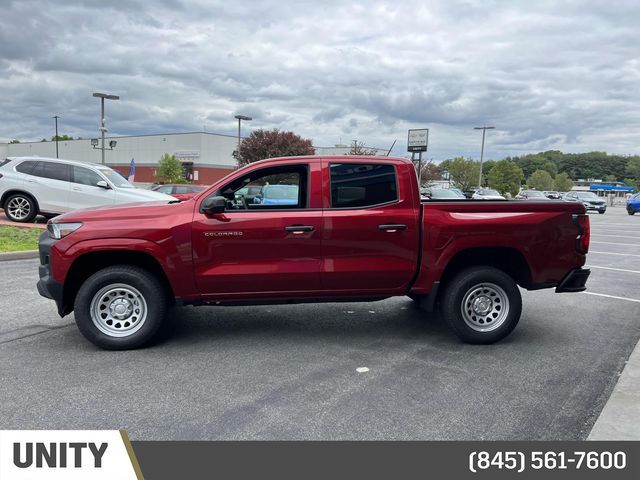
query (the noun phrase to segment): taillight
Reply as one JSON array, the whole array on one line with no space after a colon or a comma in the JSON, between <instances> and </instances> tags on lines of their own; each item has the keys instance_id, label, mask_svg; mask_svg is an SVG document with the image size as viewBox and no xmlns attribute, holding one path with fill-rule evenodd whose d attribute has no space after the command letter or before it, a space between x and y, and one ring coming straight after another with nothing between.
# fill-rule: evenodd
<instances>
[{"instance_id":1,"label":"taillight","mask_svg":"<svg viewBox=\"0 0 640 480\"><path fill-rule=\"evenodd\" d=\"M587 253L589 249L590 239L590 223L588 215L585 214L573 215L574 222L578 228L578 236L576 240L576 249L579 253L583 254Z\"/></svg>"}]
</instances>

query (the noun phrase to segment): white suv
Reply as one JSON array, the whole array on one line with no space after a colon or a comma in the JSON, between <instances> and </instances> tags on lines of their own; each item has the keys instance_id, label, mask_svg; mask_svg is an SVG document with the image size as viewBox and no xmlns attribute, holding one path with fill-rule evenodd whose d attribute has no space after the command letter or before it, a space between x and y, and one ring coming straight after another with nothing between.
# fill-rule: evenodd
<instances>
[{"instance_id":1,"label":"white suv","mask_svg":"<svg viewBox=\"0 0 640 480\"><path fill-rule=\"evenodd\" d=\"M156 192L136 188L117 172L107 166L84 162L38 157L11 157L0 162L0 207L4 209L7 217L14 222L30 222L39 214L50 217L73 210L91 207L135 202L159 200L176 201L173 197Z\"/></svg>"}]
</instances>

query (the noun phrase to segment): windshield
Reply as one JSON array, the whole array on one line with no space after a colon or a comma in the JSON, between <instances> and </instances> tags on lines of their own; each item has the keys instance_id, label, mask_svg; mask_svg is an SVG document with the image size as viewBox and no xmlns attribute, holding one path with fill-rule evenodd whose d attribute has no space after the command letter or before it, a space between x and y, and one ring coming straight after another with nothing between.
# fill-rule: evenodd
<instances>
[{"instance_id":1,"label":"windshield","mask_svg":"<svg viewBox=\"0 0 640 480\"><path fill-rule=\"evenodd\" d=\"M97 167L98 171L108 178L111 183L117 188L136 188L128 182L122 175L112 169L108 167Z\"/></svg>"},{"instance_id":2,"label":"windshield","mask_svg":"<svg viewBox=\"0 0 640 480\"><path fill-rule=\"evenodd\" d=\"M542 192L538 191L528 191L527 194L528 197L545 197L545 196Z\"/></svg>"},{"instance_id":3,"label":"windshield","mask_svg":"<svg viewBox=\"0 0 640 480\"><path fill-rule=\"evenodd\" d=\"M596 200L598 199L597 195L591 192L582 192L577 194L580 199L589 200Z\"/></svg>"},{"instance_id":4,"label":"windshield","mask_svg":"<svg viewBox=\"0 0 640 480\"><path fill-rule=\"evenodd\" d=\"M495 196L500 196L500 194L498 191L491 189L485 189L487 190L482 190L478 193L481 195L485 195L490 196L488 195Z\"/></svg>"}]
</instances>

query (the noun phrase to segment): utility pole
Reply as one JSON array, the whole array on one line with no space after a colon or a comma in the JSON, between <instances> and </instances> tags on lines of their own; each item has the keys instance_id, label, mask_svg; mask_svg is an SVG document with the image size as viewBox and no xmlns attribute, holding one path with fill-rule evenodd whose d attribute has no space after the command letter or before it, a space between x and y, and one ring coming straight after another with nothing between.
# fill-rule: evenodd
<instances>
[{"instance_id":1,"label":"utility pole","mask_svg":"<svg viewBox=\"0 0 640 480\"><path fill-rule=\"evenodd\" d=\"M241 121L243 120L247 121L251 121L252 117L247 116L243 115L235 115L235 117L238 121L238 129L237 150L237 156L238 166L240 166L241 154L240 150L241 140Z\"/></svg>"},{"instance_id":2,"label":"utility pole","mask_svg":"<svg viewBox=\"0 0 640 480\"><path fill-rule=\"evenodd\" d=\"M101 102L100 126L99 130L101 131L101 163L105 165L105 133L107 132L107 128L105 126L104 99L108 99L113 100L118 100L120 97L116 95L112 95L103 93L93 93L93 97L100 98Z\"/></svg>"},{"instance_id":3,"label":"utility pole","mask_svg":"<svg viewBox=\"0 0 640 480\"><path fill-rule=\"evenodd\" d=\"M58 118L61 118L57 115L54 115L56 116L51 117L55 119L55 135L56 153L56 158L59 158L58 140Z\"/></svg>"},{"instance_id":4,"label":"utility pole","mask_svg":"<svg viewBox=\"0 0 640 480\"><path fill-rule=\"evenodd\" d=\"M485 140L485 136L486 130L491 129L495 129L495 127L493 126L483 126L481 127L474 127L474 129L483 131L482 136L481 156L480 163L480 169L478 187L482 189L482 172L483 156Z\"/></svg>"}]
</instances>

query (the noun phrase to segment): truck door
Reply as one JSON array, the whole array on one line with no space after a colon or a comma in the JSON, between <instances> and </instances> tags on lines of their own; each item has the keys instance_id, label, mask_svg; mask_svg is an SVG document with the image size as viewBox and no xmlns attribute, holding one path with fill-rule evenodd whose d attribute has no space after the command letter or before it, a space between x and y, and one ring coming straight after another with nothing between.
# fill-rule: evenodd
<instances>
[{"instance_id":1,"label":"truck door","mask_svg":"<svg viewBox=\"0 0 640 480\"><path fill-rule=\"evenodd\" d=\"M418 261L420 223L415 194L406 186L413 185L408 176L416 172L411 170L412 166L393 163L367 163L366 159L360 160L326 160L323 167L325 185L323 225L323 260L322 283L323 289L339 293L366 294L399 292L407 288L415 273Z\"/></svg>"},{"instance_id":2,"label":"truck door","mask_svg":"<svg viewBox=\"0 0 640 480\"><path fill-rule=\"evenodd\" d=\"M200 212L201 199L195 209L192 236L195 279L203 298L239 296L256 297L282 296L285 292L297 296L314 296L320 288L322 213L320 192L312 194L310 189L311 179L315 177L314 184L321 186L320 161L256 168L239 177L235 177L211 195L227 197L227 209L223 214L210 217ZM266 202L259 192L266 186L270 186L270 196Z\"/></svg>"}]
</instances>

